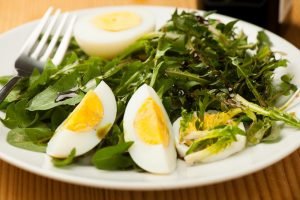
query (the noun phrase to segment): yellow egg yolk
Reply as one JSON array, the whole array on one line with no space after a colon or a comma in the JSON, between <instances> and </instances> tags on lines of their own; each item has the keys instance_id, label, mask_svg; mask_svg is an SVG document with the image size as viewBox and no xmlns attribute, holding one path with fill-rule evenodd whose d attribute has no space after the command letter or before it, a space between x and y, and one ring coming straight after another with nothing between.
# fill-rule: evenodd
<instances>
[{"instance_id":1,"label":"yellow egg yolk","mask_svg":"<svg viewBox=\"0 0 300 200\"><path fill-rule=\"evenodd\" d=\"M101 15L97 16L93 19L93 24L97 27L104 30L108 31L115 32L126 30L137 26L141 23L141 17L134 13L126 11L121 11L117 12L114 12Z\"/></svg>"},{"instance_id":2,"label":"yellow egg yolk","mask_svg":"<svg viewBox=\"0 0 300 200\"><path fill-rule=\"evenodd\" d=\"M169 134L165 118L159 105L151 98L147 98L140 108L139 109L135 117L134 123L134 127L136 131L139 138L144 142L148 144L163 144L165 147L168 146L169 140Z\"/></svg>"},{"instance_id":3,"label":"yellow egg yolk","mask_svg":"<svg viewBox=\"0 0 300 200\"><path fill-rule=\"evenodd\" d=\"M89 91L84 97L80 103L66 120L64 124L65 127L70 130L76 132L86 131L91 130L96 127L97 124L102 121L103 115L103 107L101 102L99 98L94 91Z\"/></svg>"}]
</instances>

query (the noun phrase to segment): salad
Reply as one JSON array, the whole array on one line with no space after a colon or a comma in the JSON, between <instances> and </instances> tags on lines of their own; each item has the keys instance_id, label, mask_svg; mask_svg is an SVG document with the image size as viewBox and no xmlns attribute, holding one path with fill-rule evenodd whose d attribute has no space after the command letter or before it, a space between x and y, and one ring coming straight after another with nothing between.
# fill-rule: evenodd
<instances>
[{"instance_id":1,"label":"salad","mask_svg":"<svg viewBox=\"0 0 300 200\"><path fill-rule=\"evenodd\" d=\"M202 15L192 12L181 12L175 11L168 22L158 30L154 30L154 20L149 13L135 10L122 10L81 18L74 29L74 38L62 63L57 67L49 60L41 73L36 69L30 77L22 79L0 106L7 115L0 121L11 130L7 133L7 142L14 146L28 150L47 153L55 166L62 167L70 164L91 165L104 170L136 170L162 174L174 172L178 158L183 160L189 165L199 164L223 159L250 146L263 142L276 142L280 140L280 130L283 125L300 128L300 122L294 114L285 111L299 91L292 82L292 75L283 74L275 86L274 75L278 68L287 66L288 61L271 50L272 43L263 31L258 32L256 43L249 43L246 35L235 27L236 21L225 23L211 17L209 12ZM283 96L288 99L285 104L278 106L276 101ZM0 77L0 83L5 84L10 77Z\"/></svg>"}]
</instances>

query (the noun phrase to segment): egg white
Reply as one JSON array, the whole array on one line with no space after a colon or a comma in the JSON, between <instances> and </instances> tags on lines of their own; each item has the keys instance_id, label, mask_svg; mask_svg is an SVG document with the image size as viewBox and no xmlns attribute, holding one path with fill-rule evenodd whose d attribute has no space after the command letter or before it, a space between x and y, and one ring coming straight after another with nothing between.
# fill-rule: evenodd
<instances>
[{"instance_id":1,"label":"egg white","mask_svg":"<svg viewBox=\"0 0 300 200\"><path fill-rule=\"evenodd\" d=\"M189 164L191 165L197 162L213 162L215 161L224 159L228 157L233 154L238 152L245 148L246 144L246 136L238 134L236 136L237 141L232 142L228 147L221 151L215 154L211 154L208 150L203 150L192 153L188 155L186 155L187 150L188 152L189 146L182 144L179 142L180 134L180 122L182 118L183 117L179 117L173 124L173 131L175 138L175 143L178 154ZM243 123L241 123L237 126L241 129L245 131L245 129Z\"/></svg>"},{"instance_id":2,"label":"egg white","mask_svg":"<svg viewBox=\"0 0 300 200\"><path fill-rule=\"evenodd\" d=\"M75 132L64 127L64 122L58 127L48 144L46 152L49 156L60 158L64 158L68 156L73 148L77 149L76 150L76 156L82 155L90 150L96 146L101 140L97 135L97 130L108 126L112 126L116 117L117 107L115 98L113 93L109 86L103 81L94 89L95 94L98 96L99 100L102 104L103 108L103 118L94 129L87 131ZM107 131L110 129L108 127Z\"/></svg>"},{"instance_id":3,"label":"egg white","mask_svg":"<svg viewBox=\"0 0 300 200\"><path fill-rule=\"evenodd\" d=\"M174 143L174 138L172 132L172 126L168 116L160 99L154 90L148 85L144 84L134 93L127 105L124 115L123 125L124 131L124 135L125 141L134 141L133 145L130 147L129 152L130 155L137 165L149 172L156 173L169 173L173 171L176 167L176 163L177 157L176 151ZM135 117L139 109L147 98L151 97L157 104L158 104L162 111L166 124L169 134L169 143L167 147L164 147L163 144L148 144L141 140L138 136L136 131L134 127L134 123Z\"/></svg>"},{"instance_id":4,"label":"egg white","mask_svg":"<svg viewBox=\"0 0 300 200\"><path fill-rule=\"evenodd\" d=\"M82 17L78 19L74 27L74 35L76 40L79 45L87 54L95 56L101 56L105 58L111 58L115 56L120 53L139 38L146 33L153 31L155 28L155 20L153 16L147 11L136 8L120 8L111 10L112 9L105 10ZM92 20L97 16L113 12L117 12L119 11L126 11L134 13L141 17L141 23L135 27L120 31L112 32L114 31L107 31L97 27L93 24Z\"/></svg>"}]
</instances>

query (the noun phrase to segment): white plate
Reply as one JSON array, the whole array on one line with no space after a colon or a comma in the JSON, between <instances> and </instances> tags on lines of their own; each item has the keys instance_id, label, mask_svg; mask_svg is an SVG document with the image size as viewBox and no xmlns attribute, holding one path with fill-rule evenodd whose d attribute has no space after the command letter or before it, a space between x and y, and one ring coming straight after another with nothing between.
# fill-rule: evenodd
<instances>
[{"instance_id":1,"label":"white plate","mask_svg":"<svg viewBox=\"0 0 300 200\"><path fill-rule=\"evenodd\" d=\"M254 172L270 165L278 161L297 149L300 145L300 131L289 128L284 128L281 133L283 139L279 142L274 144L260 144L245 150L227 159L212 163L198 165L191 167L187 166L184 162L178 160L177 170L173 173L169 175L155 175L147 173L139 173L132 171L104 171L88 166L72 166L62 169L52 167L44 153L37 153L17 148L10 145L6 142L6 134L8 130L1 125L0 140L0 158L8 162L21 168L40 175L59 180L72 183L90 186L119 189L129 189L140 190L181 188L186 187L205 185L219 182L239 177ZM0 75L9 74L13 71L13 64L18 54L20 47L36 23L37 22L31 22L10 31L0 36ZM275 50L279 50L287 53L287 57L290 61L288 71L295 75L295 80L300 80L300 73L297 69L300 65L300 53L298 49L283 39L269 32L268 32ZM156 18L158 26L162 25L171 15L175 8L167 7L147 7L139 6L140 9L150 10ZM255 39L257 31L262 29L245 22L239 22L238 26L242 28L252 41ZM79 16L86 13L95 12L106 8L101 8L81 10L76 12ZM233 19L231 18L219 15L213 15L225 22ZM293 110L300 114L300 106L294 106Z\"/></svg>"}]
</instances>

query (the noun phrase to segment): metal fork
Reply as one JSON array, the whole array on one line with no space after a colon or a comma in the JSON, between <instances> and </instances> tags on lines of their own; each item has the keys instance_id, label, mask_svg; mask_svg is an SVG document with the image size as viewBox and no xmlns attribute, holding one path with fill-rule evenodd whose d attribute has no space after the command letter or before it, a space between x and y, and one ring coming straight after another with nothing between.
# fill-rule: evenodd
<instances>
[{"instance_id":1,"label":"metal fork","mask_svg":"<svg viewBox=\"0 0 300 200\"><path fill-rule=\"evenodd\" d=\"M0 91L0 102L1 104L16 84L21 78L30 76L34 69L36 68L40 71L42 71L44 65L49 58L55 48L57 47L56 51L54 55L51 59L54 65L59 65L61 62L69 45L70 40L72 36L72 31L76 18L76 16L69 17L69 13L64 13L61 18L60 22L57 21L62 10L57 9L51 19L50 16L54 9L51 6L45 13L42 18L29 37L21 49L20 56L16 59L15 64L15 68L18 74L12 78ZM57 22L57 27L53 35L49 44L46 44L49 37L53 31L54 27ZM65 27L65 32L61 40L58 46L57 42L61 33ZM42 34L43 30L45 30L40 40L39 39L40 35Z\"/></svg>"}]
</instances>

